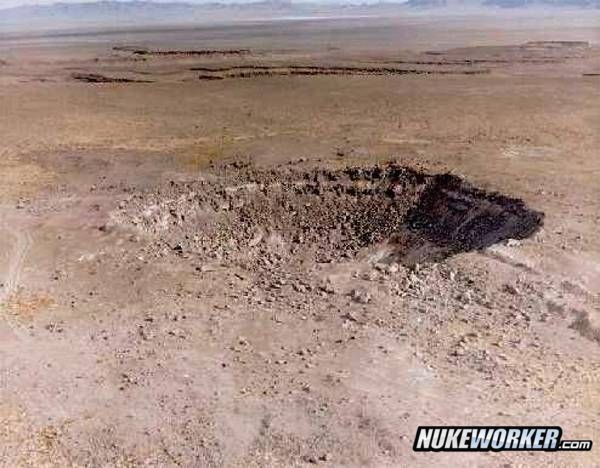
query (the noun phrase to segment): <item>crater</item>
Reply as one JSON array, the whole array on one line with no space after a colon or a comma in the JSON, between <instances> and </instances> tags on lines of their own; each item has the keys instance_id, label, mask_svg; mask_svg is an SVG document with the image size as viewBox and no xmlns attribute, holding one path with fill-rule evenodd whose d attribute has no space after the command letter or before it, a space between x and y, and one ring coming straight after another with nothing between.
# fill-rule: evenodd
<instances>
[{"instance_id":1,"label":"crater","mask_svg":"<svg viewBox=\"0 0 600 468\"><path fill-rule=\"evenodd\" d=\"M283 261L299 258L328 262L351 258L374 247L384 246L390 260L409 265L426 262L439 262L452 255L485 248L508 239L524 239L535 233L543 223L544 214L530 208L521 200L475 187L457 176L446 174L432 174L393 164L382 166L305 170L289 166L271 169L262 169L236 164L200 180L189 182L172 182L166 187L134 195L115 218L150 235L158 252L232 260L247 264L267 258Z\"/></svg>"}]
</instances>

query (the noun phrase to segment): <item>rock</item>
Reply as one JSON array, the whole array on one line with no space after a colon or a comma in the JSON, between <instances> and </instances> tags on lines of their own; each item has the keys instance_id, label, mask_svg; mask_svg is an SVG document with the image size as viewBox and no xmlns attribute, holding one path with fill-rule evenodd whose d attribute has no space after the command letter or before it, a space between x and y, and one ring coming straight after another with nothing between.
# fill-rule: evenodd
<instances>
[{"instance_id":1,"label":"rock","mask_svg":"<svg viewBox=\"0 0 600 468\"><path fill-rule=\"evenodd\" d=\"M61 270L55 270L55 271L52 276L52 280L57 281L64 277L65 276L63 271Z\"/></svg>"},{"instance_id":2,"label":"rock","mask_svg":"<svg viewBox=\"0 0 600 468\"><path fill-rule=\"evenodd\" d=\"M348 311L341 317L345 319L354 322L358 322L358 319L353 315L351 311Z\"/></svg>"},{"instance_id":3,"label":"rock","mask_svg":"<svg viewBox=\"0 0 600 468\"><path fill-rule=\"evenodd\" d=\"M44 328L48 331L52 333L62 333L64 330L62 326L58 324L54 323L50 322L52 323L47 324Z\"/></svg>"},{"instance_id":4,"label":"rock","mask_svg":"<svg viewBox=\"0 0 600 468\"><path fill-rule=\"evenodd\" d=\"M521 293L519 289L515 286L511 284L505 284L504 286L504 290L508 293L512 295L518 296L522 294Z\"/></svg>"},{"instance_id":5,"label":"rock","mask_svg":"<svg viewBox=\"0 0 600 468\"><path fill-rule=\"evenodd\" d=\"M371 271L363 275L363 279L367 281L373 281L377 280L378 276L379 276L377 272L378 271Z\"/></svg>"},{"instance_id":6,"label":"rock","mask_svg":"<svg viewBox=\"0 0 600 468\"><path fill-rule=\"evenodd\" d=\"M319 287L320 290L328 294L335 294L336 292L335 288L331 282L332 281L328 279L328 280L321 284Z\"/></svg>"},{"instance_id":7,"label":"rock","mask_svg":"<svg viewBox=\"0 0 600 468\"><path fill-rule=\"evenodd\" d=\"M294 283L293 285L293 289L297 292L301 293L305 293L307 290L306 286L300 283Z\"/></svg>"},{"instance_id":8,"label":"rock","mask_svg":"<svg viewBox=\"0 0 600 468\"><path fill-rule=\"evenodd\" d=\"M354 301L362 304L366 304L370 302L371 300L371 294L364 290L355 289L350 293L351 297Z\"/></svg>"},{"instance_id":9,"label":"rock","mask_svg":"<svg viewBox=\"0 0 600 468\"><path fill-rule=\"evenodd\" d=\"M238 344L239 344L243 346L249 346L249 342L248 341L245 337L241 336L239 337L238 338Z\"/></svg>"},{"instance_id":10,"label":"rock","mask_svg":"<svg viewBox=\"0 0 600 468\"><path fill-rule=\"evenodd\" d=\"M142 327L144 326L139 326L138 331L140 336L144 341L148 341L152 339L154 336L154 335L151 331L146 328Z\"/></svg>"},{"instance_id":11,"label":"rock","mask_svg":"<svg viewBox=\"0 0 600 468\"><path fill-rule=\"evenodd\" d=\"M249 244L248 242L249 247L254 247L256 246L262 241L263 237L262 232L257 232L249 242Z\"/></svg>"},{"instance_id":12,"label":"rock","mask_svg":"<svg viewBox=\"0 0 600 468\"><path fill-rule=\"evenodd\" d=\"M173 329L168 332L169 334L170 335L181 339L185 339L186 338L186 334L184 330L177 328L178 329Z\"/></svg>"},{"instance_id":13,"label":"rock","mask_svg":"<svg viewBox=\"0 0 600 468\"><path fill-rule=\"evenodd\" d=\"M467 304L471 304L472 302L472 295L470 291L468 290L465 291L459 294L458 298L462 303Z\"/></svg>"}]
</instances>

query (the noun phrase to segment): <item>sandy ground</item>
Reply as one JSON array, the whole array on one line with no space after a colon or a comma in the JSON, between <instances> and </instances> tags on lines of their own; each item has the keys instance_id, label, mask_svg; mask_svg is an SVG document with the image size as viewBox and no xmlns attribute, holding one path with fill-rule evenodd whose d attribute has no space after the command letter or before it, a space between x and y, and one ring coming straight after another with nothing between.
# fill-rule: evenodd
<instances>
[{"instance_id":1,"label":"sandy ground","mask_svg":"<svg viewBox=\"0 0 600 468\"><path fill-rule=\"evenodd\" d=\"M600 440L600 237L597 230L600 220L600 52L593 18L565 26L556 21L421 20L350 20L239 25L231 27L39 37L6 37L0 40L0 463L4 466L452 466L592 466L598 464L597 448L585 453L416 454L411 448L418 425L561 425L566 438ZM325 262L268 228L271 219L256 211L258 234L239 239L238 253L257 252L253 258L228 255L231 244L216 231L217 247L202 251L198 239L208 224L195 209L205 180L235 186L240 167L305 171L365 166L388 161L434 174L449 172L488 192L498 191L545 215L543 227L519 242L505 238L416 265L389 256L390 244L381 239ZM302 260L290 260L289 252L306 253ZM235 214L236 205L214 208Z\"/></svg>"}]
</instances>

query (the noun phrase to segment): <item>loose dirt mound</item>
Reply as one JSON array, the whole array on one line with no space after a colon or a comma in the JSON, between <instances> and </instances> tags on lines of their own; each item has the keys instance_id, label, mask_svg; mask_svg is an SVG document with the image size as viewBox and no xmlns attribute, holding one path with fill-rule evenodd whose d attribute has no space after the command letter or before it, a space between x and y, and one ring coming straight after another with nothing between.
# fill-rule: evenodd
<instances>
[{"instance_id":1,"label":"loose dirt mound","mask_svg":"<svg viewBox=\"0 0 600 468\"><path fill-rule=\"evenodd\" d=\"M532 41L524 44L516 45L486 46L463 47L441 51L426 51L423 56L437 56L441 63L469 63L475 65L479 64L492 66L496 65L519 64L552 64L561 63L569 59L585 57L590 43L578 41Z\"/></svg>"},{"instance_id":2,"label":"loose dirt mound","mask_svg":"<svg viewBox=\"0 0 600 468\"><path fill-rule=\"evenodd\" d=\"M545 41L530 41L525 44L524 43L524 47L535 47L558 48L588 48L590 44L586 41L572 41L550 40Z\"/></svg>"},{"instance_id":3,"label":"loose dirt mound","mask_svg":"<svg viewBox=\"0 0 600 468\"><path fill-rule=\"evenodd\" d=\"M141 80L129 78L115 77L111 77L99 74L91 73L73 73L72 78L78 81L82 81L88 83L150 83L153 81L147 80Z\"/></svg>"},{"instance_id":4,"label":"loose dirt mound","mask_svg":"<svg viewBox=\"0 0 600 468\"><path fill-rule=\"evenodd\" d=\"M182 50L154 50L130 46L117 46L112 49L118 52L128 52L132 54L144 56L148 55L161 56L203 56L226 55L232 55L237 56L250 54L250 49L204 49Z\"/></svg>"},{"instance_id":5,"label":"loose dirt mound","mask_svg":"<svg viewBox=\"0 0 600 468\"><path fill-rule=\"evenodd\" d=\"M199 75L199 80L210 80L232 78L245 78L279 76L306 76L329 75L343 76L366 75L372 76L409 75L477 75L489 73L488 69L436 69L432 68L414 69L407 69L391 67L371 66L367 67L298 65L280 66L249 65L226 67L194 67L189 70L204 72Z\"/></svg>"},{"instance_id":6,"label":"loose dirt mound","mask_svg":"<svg viewBox=\"0 0 600 468\"><path fill-rule=\"evenodd\" d=\"M132 225L153 236L157 254L162 255L168 252L234 261L250 265L267 257L279 262L296 258L330 261L353 257L363 249L385 244L390 254L390 261L409 263L438 260L454 253L482 248L508 238L525 238L535 232L542 223L543 215L526 207L522 201L476 189L453 175L430 175L397 165L382 166L339 170L304 170L289 168L259 170L248 167L230 167L220 175L213 175L205 180L188 183L172 183L167 187L153 192L134 195L116 216L117 221Z\"/></svg>"}]
</instances>

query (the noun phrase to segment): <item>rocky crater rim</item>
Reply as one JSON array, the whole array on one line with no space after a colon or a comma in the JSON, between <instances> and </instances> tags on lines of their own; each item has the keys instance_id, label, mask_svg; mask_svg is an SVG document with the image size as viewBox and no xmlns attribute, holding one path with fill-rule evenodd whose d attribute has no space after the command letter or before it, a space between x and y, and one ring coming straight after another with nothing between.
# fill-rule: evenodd
<instances>
[{"instance_id":1,"label":"rocky crater rim","mask_svg":"<svg viewBox=\"0 0 600 468\"><path fill-rule=\"evenodd\" d=\"M475 187L458 176L447 174L430 174L405 166L394 164L338 169L304 169L292 166L263 169L236 163L207 174L201 179L185 182L173 182L146 192L135 192L113 215L114 222L131 226L149 236L157 254L193 255L250 264L265 256L281 262L300 258L323 262L329 262L352 258L369 249L386 245L386 260L409 264L442 261L451 255L481 249L509 239L524 239L534 234L543 224L544 214L529 207L521 200Z\"/></svg>"}]
</instances>

